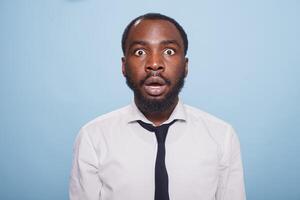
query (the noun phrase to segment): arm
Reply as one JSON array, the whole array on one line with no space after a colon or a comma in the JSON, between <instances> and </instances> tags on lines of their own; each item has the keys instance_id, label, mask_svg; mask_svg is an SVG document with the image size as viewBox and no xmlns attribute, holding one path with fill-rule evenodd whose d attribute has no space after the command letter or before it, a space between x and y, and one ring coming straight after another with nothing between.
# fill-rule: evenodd
<instances>
[{"instance_id":1,"label":"arm","mask_svg":"<svg viewBox=\"0 0 300 200\"><path fill-rule=\"evenodd\" d=\"M98 160L96 152L93 146L88 134L82 130L78 134L74 147L73 164L71 173L69 189L69 200L100 200L100 191L102 184L99 178L98 173Z\"/></svg>"},{"instance_id":2,"label":"arm","mask_svg":"<svg viewBox=\"0 0 300 200\"><path fill-rule=\"evenodd\" d=\"M238 138L234 130L230 127L226 138L223 150L224 150L223 155L221 159L220 170L220 177L216 196L216 200L245 200L246 198L244 183L243 168L242 164L240 146Z\"/></svg>"}]
</instances>

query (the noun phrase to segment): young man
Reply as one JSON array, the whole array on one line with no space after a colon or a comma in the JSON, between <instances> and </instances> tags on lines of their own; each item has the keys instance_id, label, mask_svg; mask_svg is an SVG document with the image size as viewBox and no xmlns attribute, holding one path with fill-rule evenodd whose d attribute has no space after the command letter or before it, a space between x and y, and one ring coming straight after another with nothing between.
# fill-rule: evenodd
<instances>
[{"instance_id":1,"label":"young man","mask_svg":"<svg viewBox=\"0 0 300 200\"><path fill-rule=\"evenodd\" d=\"M122 45L124 56L122 60L122 71L128 85L134 93L134 102L128 106L99 117L85 125L80 131L75 144L73 165L70 182L70 200L196 200L244 200L245 196L242 163L238 138L230 125L200 110L184 104L179 100L178 96L188 72L188 61L186 57L188 42L186 34L182 27L172 18L159 14L149 13L133 20L126 28L123 34Z\"/></svg>"}]
</instances>

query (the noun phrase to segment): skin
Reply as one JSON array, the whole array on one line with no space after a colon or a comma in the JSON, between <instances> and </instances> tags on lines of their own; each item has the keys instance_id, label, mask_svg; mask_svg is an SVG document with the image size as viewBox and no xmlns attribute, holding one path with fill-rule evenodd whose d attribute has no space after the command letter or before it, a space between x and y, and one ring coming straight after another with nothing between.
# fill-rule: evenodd
<instances>
[{"instance_id":1,"label":"skin","mask_svg":"<svg viewBox=\"0 0 300 200\"><path fill-rule=\"evenodd\" d=\"M172 23L165 20L140 20L132 26L127 39L125 47L126 47L125 54L122 58L122 72L125 77L129 72L134 81L137 85L149 75L153 71L157 71L162 76L170 80L171 84L166 84L164 85L161 93L155 95L148 91L145 85L138 86L138 88L145 98L153 100L163 100L171 90L175 83L179 78L180 74L184 73L186 77L188 70L188 58L185 57L184 52L184 46L183 41L179 32L175 26ZM140 109L143 102L139 102L137 98L135 98L135 102L138 107L143 113L145 117L156 125L160 125L169 118L171 114L178 102L178 95L176 100L172 106L161 112L146 112Z\"/></svg>"}]
</instances>

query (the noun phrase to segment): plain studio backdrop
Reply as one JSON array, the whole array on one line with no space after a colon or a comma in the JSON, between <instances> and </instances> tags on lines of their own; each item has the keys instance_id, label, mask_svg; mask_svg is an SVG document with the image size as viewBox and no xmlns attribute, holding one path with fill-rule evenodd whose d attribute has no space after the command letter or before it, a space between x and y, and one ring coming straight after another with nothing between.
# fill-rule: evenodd
<instances>
[{"instance_id":1,"label":"plain studio backdrop","mask_svg":"<svg viewBox=\"0 0 300 200\"><path fill-rule=\"evenodd\" d=\"M173 17L181 23L188 34L190 47L188 53L189 61L189 73L181 98L184 102L208 112L232 124L238 132L242 148L247 196L249 200L300 200L300 194L300 53L299 49L300 45L300 2L296 0L261 0L200 1L158 0L146 1L58 0L0 0L0 151L0 200L61 200L68 199L68 183L72 159L72 151L74 140L81 126L97 116L126 105L132 101L132 93L127 87L121 73L121 59L122 54L120 42L123 29L131 19L147 12L159 12Z\"/></svg>"}]
</instances>

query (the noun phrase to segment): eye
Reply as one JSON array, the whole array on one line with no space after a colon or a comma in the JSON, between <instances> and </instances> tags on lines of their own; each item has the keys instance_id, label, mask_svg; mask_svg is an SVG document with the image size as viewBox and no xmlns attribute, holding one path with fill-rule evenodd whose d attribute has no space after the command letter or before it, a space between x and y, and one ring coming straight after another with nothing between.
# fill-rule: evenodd
<instances>
[{"instance_id":1,"label":"eye","mask_svg":"<svg viewBox=\"0 0 300 200\"><path fill-rule=\"evenodd\" d=\"M139 49L134 51L134 55L139 56L141 56L147 53L143 50L141 49Z\"/></svg>"},{"instance_id":2,"label":"eye","mask_svg":"<svg viewBox=\"0 0 300 200\"><path fill-rule=\"evenodd\" d=\"M164 52L164 54L170 55L174 55L175 53L175 51L174 50L169 48L168 50L167 48Z\"/></svg>"}]
</instances>

